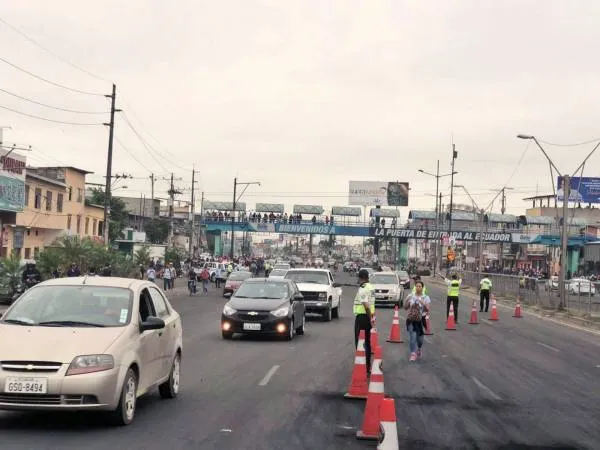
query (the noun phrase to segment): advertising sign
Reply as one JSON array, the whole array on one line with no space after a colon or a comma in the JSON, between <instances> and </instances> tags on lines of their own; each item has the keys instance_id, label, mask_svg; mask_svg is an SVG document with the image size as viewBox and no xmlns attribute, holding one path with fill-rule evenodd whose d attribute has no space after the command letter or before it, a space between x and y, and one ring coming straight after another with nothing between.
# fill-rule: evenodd
<instances>
[{"instance_id":1,"label":"advertising sign","mask_svg":"<svg viewBox=\"0 0 600 450\"><path fill-rule=\"evenodd\" d=\"M256 205L255 212L266 213L283 214L284 212L284 204L279 204L261 203L257 203Z\"/></svg>"},{"instance_id":2,"label":"advertising sign","mask_svg":"<svg viewBox=\"0 0 600 450\"><path fill-rule=\"evenodd\" d=\"M20 212L24 209L25 195L25 174L26 160L24 156L15 153L11 150L0 149L0 210L16 212Z\"/></svg>"},{"instance_id":3,"label":"advertising sign","mask_svg":"<svg viewBox=\"0 0 600 450\"><path fill-rule=\"evenodd\" d=\"M333 208L332 206L332 215L343 216L348 216L359 217L363 214L360 207L338 207L334 206Z\"/></svg>"},{"instance_id":4,"label":"advertising sign","mask_svg":"<svg viewBox=\"0 0 600 450\"><path fill-rule=\"evenodd\" d=\"M291 233L314 234L336 234L336 226L322 225L317 224L313 225L293 224L279 224L278 229L279 233Z\"/></svg>"},{"instance_id":5,"label":"advertising sign","mask_svg":"<svg viewBox=\"0 0 600 450\"><path fill-rule=\"evenodd\" d=\"M306 214L319 215L323 214L324 210L322 206L312 205L294 205L293 208L293 214Z\"/></svg>"},{"instance_id":6,"label":"advertising sign","mask_svg":"<svg viewBox=\"0 0 600 450\"><path fill-rule=\"evenodd\" d=\"M377 237L388 237L414 239L425 239L430 240L443 238L449 234L447 232L428 230L399 229L387 228L377 228L371 227L369 235ZM455 241L477 241L482 240L486 242L511 243L511 233L499 232L500 233L490 232L478 232L456 231L451 233L450 242L453 238Z\"/></svg>"},{"instance_id":7,"label":"advertising sign","mask_svg":"<svg viewBox=\"0 0 600 450\"><path fill-rule=\"evenodd\" d=\"M233 202L212 202L205 199L202 205L204 211L233 211ZM246 211L246 204L243 202L236 202L236 206L235 211Z\"/></svg>"},{"instance_id":8,"label":"advertising sign","mask_svg":"<svg viewBox=\"0 0 600 450\"><path fill-rule=\"evenodd\" d=\"M405 182L358 181L349 181L349 205L380 206L408 206L409 187L409 183Z\"/></svg>"},{"instance_id":9,"label":"advertising sign","mask_svg":"<svg viewBox=\"0 0 600 450\"><path fill-rule=\"evenodd\" d=\"M595 203L600 203L600 178L592 177L572 177L570 181L570 189L569 202ZM559 176L557 182L557 201L564 201L564 184L563 177Z\"/></svg>"}]
</instances>

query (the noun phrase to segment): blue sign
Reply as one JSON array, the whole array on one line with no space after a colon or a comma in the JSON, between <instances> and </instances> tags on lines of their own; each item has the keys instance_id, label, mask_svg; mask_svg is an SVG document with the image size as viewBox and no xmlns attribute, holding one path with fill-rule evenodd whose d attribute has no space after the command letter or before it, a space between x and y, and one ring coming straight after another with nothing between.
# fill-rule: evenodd
<instances>
[{"instance_id":1,"label":"blue sign","mask_svg":"<svg viewBox=\"0 0 600 450\"><path fill-rule=\"evenodd\" d=\"M600 203L600 178L590 177L572 177L570 181L570 192L568 201L572 202L593 203ZM564 201L564 186L563 177L559 175L557 183L557 201Z\"/></svg>"}]
</instances>

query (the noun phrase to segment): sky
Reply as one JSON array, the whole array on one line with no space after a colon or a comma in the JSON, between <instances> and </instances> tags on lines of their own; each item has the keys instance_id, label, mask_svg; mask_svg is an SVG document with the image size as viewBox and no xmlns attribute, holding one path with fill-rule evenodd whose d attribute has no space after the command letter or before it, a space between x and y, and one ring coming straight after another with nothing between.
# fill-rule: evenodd
<instances>
[{"instance_id":1,"label":"sky","mask_svg":"<svg viewBox=\"0 0 600 450\"><path fill-rule=\"evenodd\" d=\"M256 202L310 205L347 206L349 180L410 182L409 208L401 208L401 219L411 210L434 209L435 179L417 171L435 172L438 159L441 173L449 173L453 142L457 151L455 184L466 186L478 206L499 212L499 201L492 202L498 189L507 186L507 213L524 214L525 197L553 192L547 159L533 143L515 138L520 133L536 135L562 173L572 173L600 138L598 61L600 2L593 0L566 1L506 0L499 2L473 0L405 1L363 0L179 0L173 4L157 0L102 1L60 0L29 0L25 2L0 1L0 121L5 143L33 148L26 155L30 165L71 165L94 172L87 181L103 184L106 171L109 99L113 81L117 85L115 128L113 173L130 174L134 178L115 182L115 195L151 196L150 174L156 174L155 197L165 198L171 172L181 200L190 200L192 169L198 170L196 189L199 210L201 193L210 201L232 201L233 177L242 182L261 182L249 187L241 199L251 210ZM587 162L583 176L599 176L600 151ZM455 203L471 204L463 188L455 188ZM448 177L440 179L440 192L450 194ZM19 114L23 113L66 123L56 123ZM54 107L49 109L15 95ZM14 65L48 81L31 76Z\"/></svg>"}]
</instances>

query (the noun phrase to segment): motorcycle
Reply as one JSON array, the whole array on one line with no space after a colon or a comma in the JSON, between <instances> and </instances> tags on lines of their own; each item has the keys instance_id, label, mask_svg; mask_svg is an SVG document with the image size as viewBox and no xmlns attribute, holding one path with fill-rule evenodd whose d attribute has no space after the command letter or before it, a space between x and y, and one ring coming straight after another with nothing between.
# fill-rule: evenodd
<instances>
[{"instance_id":1,"label":"motorcycle","mask_svg":"<svg viewBox=\"0 0 600 450\"><path fill-rule=\"evenodd\" d=\"M23 283L18 283L14 290L14 292L12 298L12 302L16 301L24 292L31 288L39 283L39 281L34 279L28 279Z\"/></svg>"}]
</instances>

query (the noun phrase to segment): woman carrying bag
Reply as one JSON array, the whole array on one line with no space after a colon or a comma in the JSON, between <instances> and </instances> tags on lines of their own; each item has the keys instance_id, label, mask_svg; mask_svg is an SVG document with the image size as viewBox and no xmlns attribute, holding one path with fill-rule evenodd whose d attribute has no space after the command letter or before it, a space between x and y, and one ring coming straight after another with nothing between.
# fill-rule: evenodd
<instances>
[{"instance_id":1,"label":"woman carrying bag","mask_svg":"<svg viewBox=\"0 0 600 450\"><path fill-rule=\"evenodd\" d=\"M408 311L406 317L406 328L409 335L410 361L415 361L422 356L422 348L424 341L425 332L422 318L424 314L429 312L430 298L423 293L423 282L418 280L415 284L415 292L410 294L404 303L404 308Z\"/></svg>"}]
</instances>

